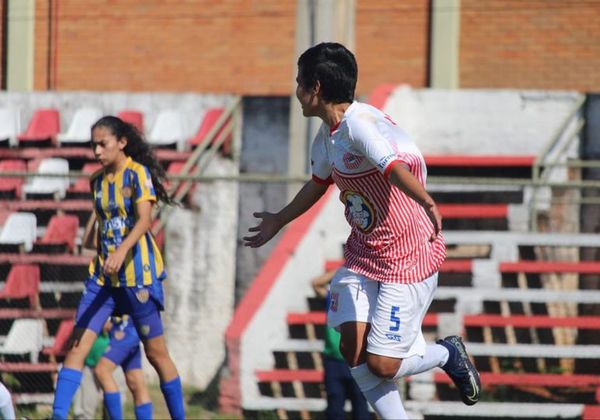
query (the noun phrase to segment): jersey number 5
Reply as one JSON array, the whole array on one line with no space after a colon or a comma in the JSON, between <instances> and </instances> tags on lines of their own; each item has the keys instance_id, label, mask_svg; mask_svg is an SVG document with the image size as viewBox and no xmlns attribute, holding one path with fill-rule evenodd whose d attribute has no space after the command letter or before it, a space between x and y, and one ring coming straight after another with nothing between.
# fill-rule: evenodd
<instances>
[{"instance_id":1,"label":"jersey number 5","mask_svg":"<svg viewBox=\"0 0 600 420\"><path fill-rule=\"evenodd\" d=\"M400 319L397 315L397 311L398 313L400 309L398 306L391 306L390 321L394 324L390 326L389 330L392 331L399 331L400 327Z\"/></svg>"}]
</instances>

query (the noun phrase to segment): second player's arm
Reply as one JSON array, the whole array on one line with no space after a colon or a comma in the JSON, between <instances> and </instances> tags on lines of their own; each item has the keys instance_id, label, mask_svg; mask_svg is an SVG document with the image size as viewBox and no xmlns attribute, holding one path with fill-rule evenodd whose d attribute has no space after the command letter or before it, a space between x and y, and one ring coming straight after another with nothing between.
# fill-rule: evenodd
<instances>
[{"instance_id":1,"label":"second player's arm","mask_svg":"<svg viewBox=\"0 0 600 420\"><path fill-rule=\"evenodd\" d=\"M262 222L257 226L250 228L248 232L258 232L256 235L244 237L245 245L253 248L262 246L278 233L281 228L304 213L309 209L321 198L328 188L329 184L321 184L310 179L302 188L290 203L277 213L262 212L254 213L255 217L262 219Z\"/></svg>"}]
</instances>

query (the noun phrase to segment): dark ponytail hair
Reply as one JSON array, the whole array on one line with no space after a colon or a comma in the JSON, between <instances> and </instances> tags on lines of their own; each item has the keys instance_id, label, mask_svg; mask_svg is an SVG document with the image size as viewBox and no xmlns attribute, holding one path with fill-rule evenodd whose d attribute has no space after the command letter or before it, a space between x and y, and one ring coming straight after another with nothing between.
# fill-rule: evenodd
<instances>
[{"instance_id":1,"label":"dark ponytail hair","mask_svg":"<svg viewBox=\"0 0 600 420\"><path fill-rule=\"evenodd\" d=\"M144 139L142 133L133 125L113 116L104 116L91 127L92 132L95 128L104 127L111 131L114 136L118 139L123 138L127 138L127 144L124 149L125 155L148 168L151 178L158 200L168 204L173 204L173 200L168 194L162 183L166 177L165 170L158 161L149 145Z\"/></svg>"}]
</instances>

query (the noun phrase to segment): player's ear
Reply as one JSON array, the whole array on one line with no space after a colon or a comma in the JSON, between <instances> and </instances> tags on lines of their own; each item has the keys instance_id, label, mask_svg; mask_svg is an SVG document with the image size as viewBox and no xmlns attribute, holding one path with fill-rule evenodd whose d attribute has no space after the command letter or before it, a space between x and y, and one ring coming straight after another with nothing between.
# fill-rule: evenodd
<instances>
[{"instance_id":1,"label":"player's ear","mask_svg":"<svg viewBox=\"0 0 600 420\"><path fill-rule=\"evenodd\" d=\"M316 96L317 95L319 94L321 89L320 88L320 82L321 81L317 80L314 85L312 89L312 94Z\"/></svg>"},{"instance_id":2,"label":"player's ear","mask_svg":"<svg viewBox=\"0 0 600 420\"><path fill-rule=\"evenodd\" d=\"M128 139L124 136L121 136L118 140L118 146L120 151L123 151L125 147L126 147L128 143Z\"/></svg>"}]
</instances>

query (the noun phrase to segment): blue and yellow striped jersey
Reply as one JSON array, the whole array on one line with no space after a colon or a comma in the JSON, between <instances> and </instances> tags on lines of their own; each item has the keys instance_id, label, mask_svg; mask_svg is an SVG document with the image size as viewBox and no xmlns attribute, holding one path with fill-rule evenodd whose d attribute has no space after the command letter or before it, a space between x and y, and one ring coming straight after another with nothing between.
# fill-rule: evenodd
<instances>
[{"instance_id":1,"label":"blue and yellow striped jersey","mask_svg":"<svg viewBox=\"0 0 600 420\"><path fill-rule=\"evenodd\" d=\"M147 168L128 157L122 170L110 177L101 170L93 174L90 182L98 224L99 234L98 254L90 264L89 269L90 278L94 279L98 284L103 285L108 281L114 287L128 287L144 285L148 285L166 278L166 272L161 254L153 236L150 231L146 232L129 251L119 272L109 276L104 274L103 270L104 262L108 255L118 247L134 226L137 220L136 202L157 200L150 174Z\"/></svg>"}]
</instances>

